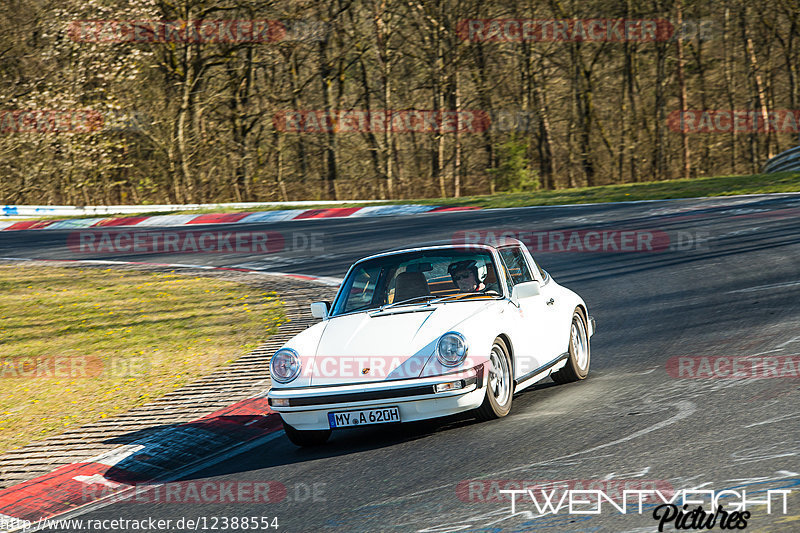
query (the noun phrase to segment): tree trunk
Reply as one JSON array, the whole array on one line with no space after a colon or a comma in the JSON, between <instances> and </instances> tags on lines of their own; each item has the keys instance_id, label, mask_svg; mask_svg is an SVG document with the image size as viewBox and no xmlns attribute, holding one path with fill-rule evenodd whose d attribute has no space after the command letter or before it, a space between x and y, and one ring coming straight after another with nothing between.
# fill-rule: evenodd
<instances>
[{"instance_id":1,"label":"tree trunk","mask_svg":"<svg viewBox=\"0 0 800 533\"><path fill-rule=\"evenodd\" d=\"M731 32L730 15L730 9L727 5L724 12L722 37L723 59L723 69L728 107L731 111L735 110L736 103L735 64L731 50L732 46L730 36ZM729 137L730 147L729 172L735 175L737 168L737 140L734 128L730 128L730 133Z\"/></svg>"},{"instance_id":2,"label":"tree trunk","mask_svg":"<svg viewBox=\"0 0 800 533\"><path fill-rule=\"evenodd\" d=\"M686 85L684 73L684 55L683 38L680 34L676 40L677 56L677 75L679 87L679 106L681 114L685 112L687 99L686 92ZM686 179L690 178L691 170L690 151L688 141L688 136L685 128L681 127L682 165L682 178ZM677 17L677 27L683 28L683 0L678 0L676 5Z\"/></svg>"},{"instance_id":3,"label":"tree trunk","mask_svg":"<svg viewBox=\"0 0 800 533\"><path fill-rule=\"evenodd\" d=\"M336 150L337 140L337 133L333 131L326 131L325 136L323 181L324 187L324 191L328 200L336 200L337 196L334 182L337 178ZM332 110L331 104L333 99L332 94L333 77L331 75L333 69L327 56L328 41L327 38L320 41L318 46L319 56L319 73L323 102L323 107L326 117L330 117Z\"/></svg>"}]
</instances>

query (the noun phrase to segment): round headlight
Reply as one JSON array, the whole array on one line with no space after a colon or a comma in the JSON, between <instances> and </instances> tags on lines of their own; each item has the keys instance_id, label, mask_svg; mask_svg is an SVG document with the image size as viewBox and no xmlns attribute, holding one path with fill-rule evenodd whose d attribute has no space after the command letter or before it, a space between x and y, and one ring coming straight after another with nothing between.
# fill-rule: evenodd
<instances>
[{"instance_id":1,"label":"round headlight","mask_svg":"<svg viewBox=\"0 0 800 533\"><path fill-rule=\"evenodd\" d=\"M299 375L301 368L301 363L297 352L289 348L282 348L273 355L270 362L270 370L272 379L279 383L287 383L293 380Z\"/></svg>"},{"instance_id":2,"label":"round headlight","mask_svg":"<svg viewBox=\"0 0 800 533\"><path fill-rule=\"evenodd\" d=\"M460 364L465 358L467 354L468 348L466 341L463 335L457 332L447 332L439 340L437 346L437 357L441 364L452 367Z\"/></svg>"}]
</instances>

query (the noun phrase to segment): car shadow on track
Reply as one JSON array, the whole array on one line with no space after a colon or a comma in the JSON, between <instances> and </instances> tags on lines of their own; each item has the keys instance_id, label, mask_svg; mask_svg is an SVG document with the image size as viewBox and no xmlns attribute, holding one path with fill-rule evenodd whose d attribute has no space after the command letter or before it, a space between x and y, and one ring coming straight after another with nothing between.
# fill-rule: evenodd
<instances>
[{"instance_id":1,"label":"car shadow on track","mask_svg":"<svg viewBox=\"0 0 800 533\"><path fill-rule=\"evenodd\" d=\"M248 424L252 416L224 416L205 419L201 423L175 424L154 426L106 439L106 443L141 446L142 448L121 459L103 475L111 481L136 484L174 477L169 474L206 462L210 465L182 478L182 480L199 479L211 476L237 474L266 468L286 466L324 459L347 456L424 440L439 434L491 424L513 423L515 413L523 413L535 408L544 391L558 386L553 382L542 382L515 394L515 407L507 418L489 422L482 422L469 412L431 420L346 429L334 431L328 443L322 446L300 448L293 445L283 433L259 446L215 462L212 457L234 450L240 444L260 435L247 432L249 427L256 431L255 427ZM431 445L440 441L432 438Z\"/></svg>"}]
</instances>

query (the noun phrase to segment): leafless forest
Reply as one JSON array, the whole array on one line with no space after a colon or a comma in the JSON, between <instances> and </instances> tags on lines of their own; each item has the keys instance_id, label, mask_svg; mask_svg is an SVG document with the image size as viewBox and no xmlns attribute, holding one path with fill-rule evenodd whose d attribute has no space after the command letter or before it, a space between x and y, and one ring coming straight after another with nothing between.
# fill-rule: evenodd
<instances>
[{"instance_id":1,"label":"leafless forest","mask_svg":"<svg viewBox=\"0 0 800 533\"><path fill-rule=\"evenodd\" d=\"M333 0L314 2L299 0L0 0L0 201L9 204L98 204L372 198L449 197L509 190L534 190L726 174L757 173L768 157L797 144L796 110L800 104L800 2L796 0L656 0L630 1ZM706 121L715 131L688 132L674 121L680 110L724 110ZM737 110L768 123L777 111L785 111L772 127L735 127L719 118Z\"/></svg>"}]
</instances>

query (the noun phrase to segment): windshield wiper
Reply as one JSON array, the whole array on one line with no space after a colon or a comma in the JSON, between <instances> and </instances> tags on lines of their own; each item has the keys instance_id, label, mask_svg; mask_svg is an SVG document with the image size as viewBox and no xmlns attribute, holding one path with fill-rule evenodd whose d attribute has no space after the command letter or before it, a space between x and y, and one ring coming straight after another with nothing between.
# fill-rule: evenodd
<instances>
[{"instance_id":1,"label":"windshield wiper","mask_svg":"<svg viewBox=\"0 0 800 533\"><path fill-rule=\"evenodd\" d=\"M500 294L492 289L487 291L476 291L462 292L441 297L435 300L430 302L431 304L443 301L449 299L454 299L458 300L465 299L468 297L481 296L500 296Z\"/></svg>"},{"instance_id":2,"label":"windshield wiper","mask_svg":"<svg viewBox=\"0 0 800 533\"><path fill-rule=\"evenodd\" d=\"M448 299L465 299L466 297L483 296L500 296L500 294L493 290L487 291L473 291L449 295L436 298L434 295L425 295L407 299L389 304L385 304L376 311L380 312L401 305L411 304L418 301L423 301L429 298L428 305L444 301Z\"/></svg>"},{"instance_id":3,"label":"windshield wiper","mask_svg":"<svg viewBox=\"0 0 800 533\"><path fill-rule=\"evenodd\" d=\"M402 301L394 302L390 304L386 304L380 307L378 311L384 311L382 310L387 309L403 304L409 304L419 300L430 299L435 297L432 295L425 295L403 300Z\"/></svg>"}]
</instances>

